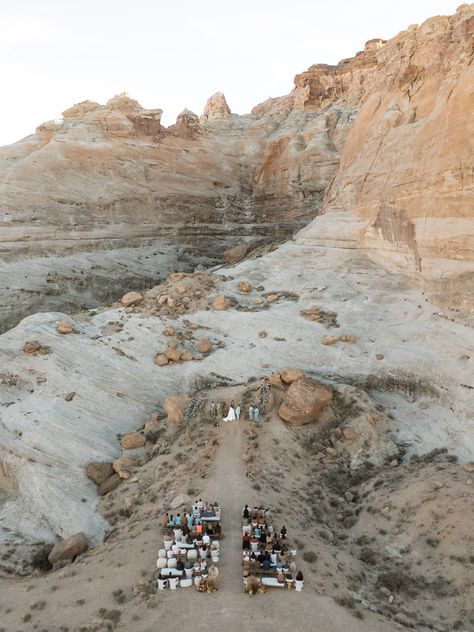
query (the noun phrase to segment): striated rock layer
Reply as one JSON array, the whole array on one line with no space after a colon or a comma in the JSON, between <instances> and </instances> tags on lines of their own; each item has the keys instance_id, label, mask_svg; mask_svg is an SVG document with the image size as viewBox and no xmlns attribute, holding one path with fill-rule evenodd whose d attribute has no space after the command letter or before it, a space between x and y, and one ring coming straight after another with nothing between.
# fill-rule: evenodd
<instances>
[{"instance_id":1,"label":"striated rock layer","mask_svg":"<svg viewBox=\"0 0 474 632\"><path fill-rule=\"evenodd\" d=\"M93 252L95 270L107 267L108 251L128 247L124 270L107 268L108 287L117 285L116 297L125 290L124 277L138 275L145 282L166 276L167 255L155 257L150 273L140 274L140 249L159 243L161 251L179 246L172 268L189 270L201 261L208 265L220 261L223 251L246 241L283 240L323 211L297 238L298 243L362 249L370 258L392 271L401 272L428 286L438 302L467 307L474 305L473 218L473 53L474 5L462 5L453 17L436 17L389 40L370 40L363 51L335 66L315 65L295 77L295 89L287 96L266 101L244 117L232 114L222 92L211 96L201 117L184 109L173 126L162 127L160 109L147 110L123 93L102 105L87 100L64 111L62 119L41 124L33 135L0 150L0 258L14 265L0 270L0 289L15 307L0 316L10 326L38 308L58 309L44 278L51 272L57 280L54 296L68 295L67 306L88 307L105 298L101 283L70 283L72 275L92 272L88 259ZM62 276L59 263L48 258L56 254L73 256ZM40 266L41 278L33 275Z\"/></svg>"}]
</instances>

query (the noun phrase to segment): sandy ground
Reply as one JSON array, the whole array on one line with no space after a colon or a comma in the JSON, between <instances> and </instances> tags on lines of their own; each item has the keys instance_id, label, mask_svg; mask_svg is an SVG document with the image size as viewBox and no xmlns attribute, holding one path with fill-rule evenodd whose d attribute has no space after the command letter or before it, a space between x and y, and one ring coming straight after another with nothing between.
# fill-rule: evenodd
<instances>
[{"instance_id":1,"label":"sandy ground","mask_svg":"<svg viewBox=\"0 0 474 632\"><path fill-rule=\"evenodd\" d=\"M116 525L109 539L63 569L39 577L20 580L0 580L1 631L14 632L36 630L54 632L106 630L107 616L115 620L110 629L149 632L159 627L179 629L192 623L195 630L240 630L246 626L266 628L270 622L300 630L393 632L414 625L416 630L452 630L453 611L465 612L458 630L470 631L469 612L472 596L466 587L473 584L465 549L473 544L465 508L472 505L472 487L465 484L469 477L458 464L438 458L425 464L383 468L350 488L360 497L360 503L344 515L361 516L345 528L338 526L342 489L330 492L332 486L341 484L341 471L335 466L318 465L307 445L312 429L290 429L272 413L257 430L249 421L221 423L217 429L208 421L193 424L190 438L182 431L167 427L165 419L158 454L136 472L132 482L127 481L101 501L101 511ZM224 539L221 546L219 592L208 595L185 589L150 594L150 580L162 539L159 519L174 497L183 493L222 503ZM268 503L277 527L286 525L299 550L298 563L306 579L303 593L274 590L252 598L244 593L241 578L241 543L240 516L244 503ZM420 556L431 560L421 569L424 577L433 578L440 571L460 590L436 598L423 586L416 597L403 594L403 587L394 591L394 604L372 589L372 575L386 568L388 544L403 561L392 557L389 566L409 570ZM209 391L209 399L239 400L246 386ZM434 530L443 531L444 551L424 543L427 535L437 536ZM373 556L380 555L373 565L360 560L367 548L363 535L367 538ZM199 479L199 467L209 454L211 462L207 479ZM434 611L428 616L420 605L428 598ZM306 550L316 553L316 562L306 562L303 555ZM120 512L130 497L133 501L131 513ZM250 467L247 459L250 449L255 458ZM247 471L257 472L256 478L247 476ZM447 571L454 564L454 577ZM345 607L336 603L343 596ZM391 514L381 510L388 504ZM409 509L408 523L404 506Z\"/></svg>"}]
</instances>

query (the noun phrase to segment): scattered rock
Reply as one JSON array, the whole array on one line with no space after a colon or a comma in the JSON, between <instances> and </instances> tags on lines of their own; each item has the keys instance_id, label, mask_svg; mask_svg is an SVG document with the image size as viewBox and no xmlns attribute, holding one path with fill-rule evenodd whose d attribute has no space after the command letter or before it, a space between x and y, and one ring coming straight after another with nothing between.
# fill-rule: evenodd
<instances>
[{"instance_id":1,"label":"scattered rock","mask_svg":"<svg viewBox=\"0 0 474 632\"><path fill-rule=\"evenodd\" d=\"M227 298L223 295L218 295L214 300L212 306L214 310L221 311L228 309L228 302Z\"/></svg>"},{"instance_id":2,"label":"scattered rock","mask_svg":"<svg viewBox=\"0 0 474 632\"><path fill-rule=\"evenodd\" d=\"M59 333L64 335L69 334L74 332L74 328L73 324L69 321L63 321L58 324L57 329Z\"/></svg>"},{"instance_id":3,"label":"scattered rock","mask_svg":"<svg viewBox=\"0 0 474 632\"><path fill-rule=\"evenodd\" d=\"M377 360L383 360L384 358L384 354L380 353L377 353L375 357L376 357Z\"/></svg>"},{"instance_id":4,"label":"scattered rock","mask_svg":"<svg viewBox=\"0 0 474 632\"><path fill-rule=\"evenodd\" d=\"M357 337L353 335L343 335L339 337L339 339L341 342L345 342L349 344L355 344L357 341Z\"/></svg>"},{"instance_id":5,"label":"scattered rock","mask_svg":"<svg viewBox=\"0 0 474 632\"><path fill-rule=\"evenodd\" d=\"M271 303L275 302L279 297L278 294L270 294L266 297L268 302Z\"/></svg>"},{"instance_id":6,"label":"scattered rock","mask_svg":"<svg viewBox=\"0 0 474 632\"><path fill-rule=\"evenodd\" d=\"M112 466L114 470L118 475L122 479L128 479L131 475L130 468L136 465L136 461L127 457L123 456L118 459L114 461Z\"/></svg>"},{"instance_id":7,"label":"scattered rock","mask_svg":"<svg viewBox=\"0 0 474 632\"><path fill-rule=\"evenodd\" d=\"M181 352L180 360L183 361L189 361L193 360L193 354L190 352L183 352L182 354Z\"/></svg>"},{"instance_id":8,"label":"scattered rock","mask_svg":"<svg viewBox=\"0 0 474 632\"><path fill-rule=\"evenodd\" d=\"M464 472L465 471L469 473L474 473L474 463L472 462L471 462L463 465Z\"/></svg>"},{"instance_id":9,"label":"scattered rock","mask_svg":"<svg viewBox=\"0 0 474 632\"><path fill-rule=\"evenodd\" d=\"M72 401L74 398L76 394L75 392L69 392L65 397L65 401L68 402Z\"/></svg>"},{"instance_id":10,"label":"scattered rock","mask_svg":"<svg viewBox=\"0 0 474 632\"><path fill-rule=\"evenodd\" d=\"M322 309L317 306L312 306L300 311L300 315L305 319L317 322L327 328L332 327L339 327L337 320L337 313L330 311L326 311Z\"/></svg>"},{"instance_id":11,"label":"scattered rock","mask_svg":"<svg viewBox=\"0 0 474 632\"><path fill-rule=\"evenodd\" d=\"M169 336L174 336L176 332L176 330L174 326L170 325L171 326L167 326L163 332L163 335L166 336L171 337Z\"/></svg>"},{"instance_id":12,"label":"scattered rock","mask_svg":"<svg viewBox=\"0 0 474 632\"><path fill-rule=\"evenodd\" d=\"M174 425L179 425L183 423L184 419L184 415L183 413L185 404L189 399L183 396L176 395L165 398L163 405L168 418L168 422Z\"/></svg>"},{"instance_id":13,"label":"scattered rock","mask_svg":"<svg viewBox=\"0 0 474 632\"><path fill-rule=\"evenodd\" d=\"M228 264L233 264L238 262L242 260L255 246L250 243L242 243L232 248L227 250L223 253L225 262Z\"/></svg>"},{"instance_id":14,"label":"scattered rock","mask_svg":"<svg viewBox=\"0 0 474 632\"><path fill-rule=\"evenodd\" d=\"M163 366L168 364L169 362L167 355L163 354L157 354L154 359L155 364L157 364L159 366Z\"/></svg>"},{"instance_id":15,"label":"scattered rock","mask_svg":"<svg viewBox=\"0 0 474 632\"><path fill-rule=\"evenodd\" d=\"M143 297L140 293L136 292L129 292L122 297L121 301L122 305L126 308L138 305L143 302Z\"/></svg>"},{"instance_id":16,"label":"scattered rock","mask_svg":"<svg viewBox=\"0 0 474 632\"><path fill-rule=\"evenodd\" d=\"M328 455L332 457L336 457L338 453L336 449L330 447L326 447L325 450L325 451Z\"/></svg>"},{"instance_id":17,"label":"scattered rock","mask_svg":"<svg viewBox=\"0 0 474 632\"><path fill-rule=\"evenodd\" d=\"M332 391L321 383L315 380L307 378L297 380L291 384L285 394L285 398L278 411L280 418L292 425L298 426L317 421L323 411L329 409L332 399Z\"/></svg>"},{"instance_id":18,"label":"scattered rock","mask_svg":"<svg viewBox=\"0 0 474 632\"><path fill-rule=\"evenodd\" d=\"M337 344L339 340L337 337L329 335L325 335L321 340L321 344L328 346Z\"/></svg>"},{"instance_id":19,"label":"scattered rock","mask_svg":"<svg viewBox=\"0 0 474 632\"><path fill-rule=\"evenodd\" d=\"M205 354L209 353L212 349L213 346L211 341L209 339L205 338L201 338L198 343L198 351Z\"/></svg>"},{"instance_id":20,"label":"scattered rock","mask_svg":"<svg viewBox=\"0 0 474 632\"><path fill-rule=\"evenodd\" d=\"M355 498L354 493L353 495L350 491L346 491L344 495L345 499L349 502L353 502Z\"/></svg>"},{"instance_id":21,"label":"scattered rock","mask_svg":"<svg viewBox=\"0 0 474 632\"><path fill-rule=\"evenodd\" d=\"M237 288L239 292L246 293L250 293L253 289L251 284L247 281L241 281L243 282L239 282Z\"/></svg>"},{"instance_id":22,"label":"scattered rock","mask_svg":"<svg viewBox=\"0 0 474 632\"><path fill-rule=\"evenodd\" d=\"M87 467L87 475L92 481L98 485L100 485L106 481L110 477L114 475L114 471L111 462L90 462Z\"/></svg>"},{"instance_id":23,"label":"scattered rock","mask_svg":"<svg viewBox=\"0 0 474 632\"><path fill-rule=\"evenodd\" d=\"M97 490L100 495L105 495L117 488L120 484L122 480L118 474L114 474L107 478L104 482L99 485Z\"/></svg>"},{"instance_id":24,"label":"scattered rock","mask_svg":"<svg viewBox=\"0 0 474 632\"><path fill-rule=\"evenodd\" d=\"M280 371L280 376L282 382L289 385L296 381L296 380L300 379L304 377L304 373L300 369L292 368L288 368Z\"/></svg>"},{"instance_id":25,"label":"scattered rock","mask_svg":"<svg viewBox=\"0 0 474 632\"><path fill-rule=\"evenodd\" d=\"M258 335L260 338L264 338L267 337L268 334L267 333L265 330L263 330L259 332Z\"/></svg>"},{"instance_id":26,"label":"scattered rock","mask_svg":"<svg viewBox=\"0 0 474 632\"><path fill-rule=\"evenodd\" d=\"M72 560L78 555L84 552L88 549L88 542L84 532L79 532L59 543L54 546L49 554L48 559L51 564L54 564L61 561Z\"/></svg>"},{"instance_id":27,"label":"scattered rock","mask_svg":"<svg viewBox=\"0 0 474 632\"><path fill-rule=\"evenodd\" d=\"M36 341L29 341L24 344L23 349L24 352L29 354L36 355L44 355L49 354L52 352L51 348L42 344L35 340Z\"/></svg>"},{"instance_id":28,"label":"scattered rock","mask_svg":"<svg viewBox=\"0 0 474 632\"><path fill-rule=\"evenodd\" d=\"M170 346L169 345L167 349L165 352L166 357L170 360L176 362L180 361L182 351L174 347Z\"/></svg>"},{"instance_id":29,"label":"scattered rock","mask_svg":"<svg viewBox=\"0 0 474 632\"><path fill-rule=\"evenodd\" d=\"M121 445L124 450L130 450L142 447L145 443L145 437L141 433L137 432L129 432L124 435L121 439Z\"/></svg>"}]
</instances>

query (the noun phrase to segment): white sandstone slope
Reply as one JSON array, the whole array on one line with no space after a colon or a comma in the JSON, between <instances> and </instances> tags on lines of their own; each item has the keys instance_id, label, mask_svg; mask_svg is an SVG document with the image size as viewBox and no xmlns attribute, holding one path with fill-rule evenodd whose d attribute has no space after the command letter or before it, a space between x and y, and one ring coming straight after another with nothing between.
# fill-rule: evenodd
<instances>
[{"instance_id":1,"label":"white sandstone slope","mask_svg":"<svg viewBox=\"0 0 474 632\"><path fill-rule=\"evenodd\" d=\"M191 323L204 327L193 334L211 336L225 344L200 362L186 362L160 367L153 363L156 353L166 348L168 340L162 333L171 320L138 311L127 313L120 307L82 314L72 319L78 332L62 336L55 329L64 314L38 314L24 319L18 326L0 337L0 460L15 479L19 491L0 506L0 526L29 538L50 540L82 530L94 541L100 540L106 525L93 509L97 500L95 486L86 478L86 464L93 460L111 460L121 454L115 434L140 427L166 395L191 391L196 377L216 373L238 382L291 365L327 379L363 384L392 411L399 440L411 442L411 452L425 452L435 447L446 447L467 461L474 456L472 413L474 406L473 358L474 342L472 328L453 311L439 309L428 302L419 290L410 289L405 278L386 274L356 251L315 248L289 242L268 255L245 261L234 268L222 270L228 277L219 290L240 303L226 311L202 311L186 316ZM339 328L327 329L300 316L300 311L313 305L336 312ZM51 348L51 354L33 356L22 351L24 343L35 339ZM356 335L356 342L324 346L320 341L326 335ZM239 280L248 280L255 287L262 285L266 290L243 295L236 290ZM266 303L268 293L282 293L275 302ZM251 312L258 296L266 308ZM63 398L73 390L76 394L71 402ZM118 322L123 328L112 326L103 331L104 325Z\"/></svg>"}]
</instances>

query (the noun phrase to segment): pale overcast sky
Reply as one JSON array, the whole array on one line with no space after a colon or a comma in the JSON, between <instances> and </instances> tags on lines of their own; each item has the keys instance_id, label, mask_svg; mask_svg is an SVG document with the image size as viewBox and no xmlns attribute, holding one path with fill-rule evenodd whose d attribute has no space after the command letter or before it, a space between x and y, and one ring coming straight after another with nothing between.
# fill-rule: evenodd
<instances>
[{"instance_id":1,"label":"pale overcast sky","mask_svg":"<svg viewBox=\"0 0 474 632\"><path fill-rule=\"evenodd\" d=\"M208 97L215 92L223 91L233 112L244 113L268 97L286 94L292 89L294 75L315 63L335 63L360 51L366 40L377 37L387 38L434 15L453 14L461 1L439 0L244 0L180 0L176 2L155 0L0 0L0 69L1 91L0 145L13 142L33 132L37 124L58 117L63 110L75 103L88 99L103 103L115 94L126 91L145 107L164 109L163 121L166 126L173 123L178 113L186 107L200 114Z\"/></svg>"}]
</instances>

